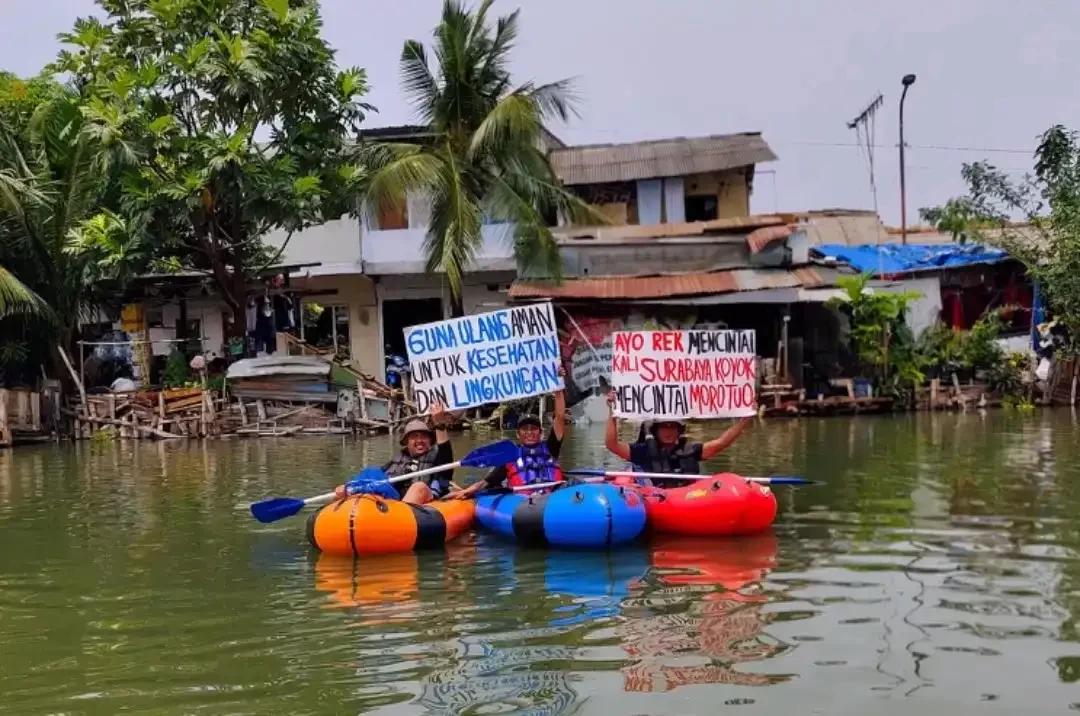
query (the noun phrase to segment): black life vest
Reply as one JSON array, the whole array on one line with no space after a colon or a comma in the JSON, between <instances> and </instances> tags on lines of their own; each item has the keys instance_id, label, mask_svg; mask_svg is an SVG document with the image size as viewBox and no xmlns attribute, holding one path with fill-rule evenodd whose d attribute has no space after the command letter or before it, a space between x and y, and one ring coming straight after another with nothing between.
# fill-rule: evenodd
<instances>
[{"instance_id":1,"label":"black life vest","mask_svg":"<svg viewBox=\"0 0 1080 716\"><path fill-rule=\"evenodd\" d=\"M411 456L406 449L402 449L384 468L387 477L392 478L435 467L438 450L437 445L433 447L423 454L417 457ZM434 493L438 496L447 493L452 476L452 471L448 470L445 472L428 475L420 478L421 481L429 485ZM394 484L399 493L403 496L413 481L404 481Z\"/></svg>"},{"instance_id":2,"label":"black life vest","mask_svg":"<svg viewBox=\"0 0 1080 716\"><path fill-rule=\"evenodd\" d=\"M561 470L555 460L551 455L546 444L542 442L532 447L519 446L519 456L516 461L505 466L507 474L507 484L512 487L534 484L562 481L563 477Z\"/></svg>"},{"instance_id":3,"label":"black life vest","mask_svg":"<svg viewBox=\"0 0 1080 716\"><path fill-rule=\"evenodd\" d=\"M636 471L670 474L688 474L695 475L700 472L700 464L695 453L694 445L688 442L685 437L680 439L673 447L661 447L657 440L649 436L645 441L647 448L646 464L634 464Z\"/></svg>"}]
</instances>

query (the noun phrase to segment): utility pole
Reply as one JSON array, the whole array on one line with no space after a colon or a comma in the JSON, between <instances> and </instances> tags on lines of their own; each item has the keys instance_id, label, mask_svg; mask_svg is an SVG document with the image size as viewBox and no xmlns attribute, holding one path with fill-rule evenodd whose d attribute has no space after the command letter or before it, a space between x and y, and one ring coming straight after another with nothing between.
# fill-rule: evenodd
<instances>
[{"instance_id":1,"label":"utility pole","mask_svg":"<svg viewBox=\"0 0 1080 716\"><path fill-rule=\"evenodd\" d=\"M902 244L906 246L907 240L906 209L905 155L904 128L904 102L909 88L916 80L916 74L907 74L902 79L903 90L899 105L899 146L900 180L901 218L901 230Z\"/></svg>"}]
</instances>

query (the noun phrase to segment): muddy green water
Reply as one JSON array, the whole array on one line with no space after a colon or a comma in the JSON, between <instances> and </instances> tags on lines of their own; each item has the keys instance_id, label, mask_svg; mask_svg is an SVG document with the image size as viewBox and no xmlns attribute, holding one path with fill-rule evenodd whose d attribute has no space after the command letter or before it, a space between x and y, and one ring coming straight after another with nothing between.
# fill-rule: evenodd
<instances>
[{"instance_id":1,"label":"muddy green water","mask_svg":"<svg viewBox=\"0 0 1080 716\"><path fill-rule=\"evenodd\" d=\"M315 495L390 453L390 441L316 438L176 444L89 444L31 447L0 453L0 711L4 714L629 714L1058 714L1080 709L1080 431L1074 413L1059 411L1023 416L1003 413L769 422L757 427L712 466L735 468L746 474L794 473L828 482L820 488L779 488L781 510L774 532L751 539L704 542L658 539L607 555L523 551L483 536L469 536L442 552L353 561L324 558L306 548L301 517L263 527L249 518L246 504L269 495ZM573 430L563 463L590 466L605 462L600 427ZM456 438L459 451L491 435Z\"/></svg>"}]
</instances>

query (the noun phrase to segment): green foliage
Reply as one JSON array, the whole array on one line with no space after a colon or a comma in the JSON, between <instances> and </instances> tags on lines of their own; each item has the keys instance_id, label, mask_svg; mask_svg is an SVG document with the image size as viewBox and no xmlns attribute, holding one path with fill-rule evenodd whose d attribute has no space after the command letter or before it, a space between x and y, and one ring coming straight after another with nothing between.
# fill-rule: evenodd
<instances>
[{"instance_id":1,"label":"green foliage","mask_svg":"<svg viewBox=\"0 0 1080 716\"><path fill-rule=\"evenodd\" d=\"M858 360L858 369L861 374L875 379L880 390L892 395L901 406L909 404L913 398L912 387L924 380L922 362L909 327L905 324L905 313L912 302L922 295L916 292L890 293L869 287L870 273L858 276L840 278L837 283L845 292L845 296L830 301L829 305L840 308L848 313L853 347Z\"/></svg>"},{"instance_id":2,"label":"green foliage","mask_svg":"<svg viewBox=\"0 0 1080 716\"><path fill-rule=\"evenodd\" d=\"M163 376L163 383L166 388L176 388L183 387L188 382L189 374L189 366L185 355L175 348L173 348L167 358Z\"/></svg>"},{"instance_id":3,"label":"green foliage","mask_svg":"<svg viewBox=\"0 0 1080 716\"><path fill-rule=\"evenodd\" d=\"M1001 394L1004 400L1013 400L1025 394L1024 373L1030 369L1030 357L1023 353L1012 353L1007 356L1002 356L1000 360L987 369L987 383L991 389Z\"/></svg>"},{"instance_id":4,"label":"green foliage","mask_svg":"<svg viewBox=\"0 0 1080 716\"><path fill-rule=\"evenodd\" d=\"M1080 141L1077 134L1057 124L1045 132L1035 153L1034 173L1016 182L987 161L964 165L962 175L968 186L967 196L952 200L943 207L923 210L923 215L944 230L954 231L958 225L965 233L981 241L1000 246L1024 263L1029 275L1038 281L1045 292L1050 309L1070 330L1069 353L1080 352ZM1023 220L1024 224L1017 227L1014 220Z\"/></svg>"},{"instance_id":5,"label":"green foliage","mask_svg":"<svg viewBox=\"0 0 1080 716\"><path fill-rule=\"evenodd\" d=\"M922 295L915 292L892 293L873 289L868 286L871 274L864 274L859 276L839 278L836 284L845 291L844 297L830 300L829 305L842 308L849 314L853 346L862 368L869 375L887 374L890 346L896 336L904 341L911 336L904 323L904 315L910 304Z\"/></svg>"},{"instance_id":6,"label":"green foliage","mask_svg":"<svg viewBox=\"0 0 1080 716\"><path fill-rule=\"evenodd\" d=\"M369 107L358 100L368 89L363 69L337 70L333 51L320 36L321 24L316 0L268 0L240 3L229 0L99 0L105 19L80 19L62 39L71 47L61 52L54 69L70 74L83 95L84 134L102 147L102 165L121 174L121 194L116 208L87 220L71 238L70 253L90 257L101 274L123 277L122 267L154 265L204 271L213 278L241 328L247 282L282 254L267 250L261 238L277 228L291 233L351 211L364 172L353 156L359 125Z\"/></svg>"},{"instance_id":7,"label":"green foliage","mask_svg":"<svg viewBox=\"0 0 1080 716\"><path fill-rule=\"evenodd\" d=\"M561 261L547 219L560 213L574 221L606 222L600 214L561 187L541 147L544 120L566 119L575 111L572 85L567 79L540 85L528 81L515 87L508 68L518 31L518 11L489 22L488 13L493 0L483 0L475 11L468 10L457 0L445 0L441 20L434 33L435 68L430 65L424 45L412 39L404 44L400 62L402 82L419 120L430 128L430 138L421 145L378 145L370 148L367 158L376 171L366 191L370 208L400 206L411 192L431 198L431 221L424 248L428 270L445 272L455 314L460 315L462 278L482 242L481 228L485 221L514 222L515 253L522 273L561 277Z\"/></svg>"},{"instance_id":8,"label":"green foliage","mask_svg":"<svg viewBox=\"0 0 1080 716\"><path fill-rule=\"evenodd\" d=\"M0 348L7 340L18 344L24 363L17 371L10 361L4 375L9 377L16 372L35 377L57 344L68 342L80 316L95 302L96 283L92 259L65 252L70 233L109 200L113 176L100 162L100 146L82 131L85 125L77 94L70 88L33 79L26 97L9 91L10 103L0 96L0 259L4 314L20 305L23 316L0 319ZM32 109L28 104L39 101Z\"/></svg>"}]
</instances>

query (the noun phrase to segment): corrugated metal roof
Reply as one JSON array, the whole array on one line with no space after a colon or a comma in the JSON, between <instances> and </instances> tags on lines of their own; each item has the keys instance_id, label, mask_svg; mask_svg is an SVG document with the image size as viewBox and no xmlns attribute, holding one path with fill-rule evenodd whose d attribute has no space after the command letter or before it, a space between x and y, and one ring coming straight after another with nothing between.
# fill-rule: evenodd
<instances>
[{"instance_id":1,"label":"corrugated metal roof","mask_svg":"<svg viewBox=\"0 0 1080 716\"><path fill-rule=\"evenodd\" d=\"M722 234L733 234L762 227L786 225L790 218L782 215L749 215L751 216L729 217L702 222L674 223L647 225L628 225L577 227L571 226L554 228L553 232L557 239L577 240L629 242L664 238L682 238Z\"/></svg>"},{"instance_id":2,"label":"corrugated metal roof","mask_svg":"<svg viewBox=\"0 0 1080 716\"><path fill-rule=\"evenodd\" d=\"M818 287L826 284L826 280L817 268L801 267L794 269L741 269L726 271L655 276L619 276L599 278L566 279L560 284L517 281L509 288L509 296L513 299L547 298L581 300L634 300L737 292L779 288Z\"/></svg>"},{"instance_id":3,"label":"corrugated metal roof","mask_svg":"<svg viewBox=\"0 0 1080 716\"><path fill-rule=\"evenodd\" d=\"M757 254L772 242L789 238L799 228L793 224L786 226L769 226L757 229L753 231L747 236L746 241L751 254Z\"/></svg>"},{"instance_id":4,"label":"corrugated metal roof","mask_svg":"<svg viewBox=\"0 0 1080 716\"><path fill-rule=\"evenodd\" d=\"M620 144L572 146L551 151L550 160L557 176L565 185L579 185L687 175L725 170L775 160L776 156L758 132L693 138L676 138Z\"/></svg>"}]
</instances>

